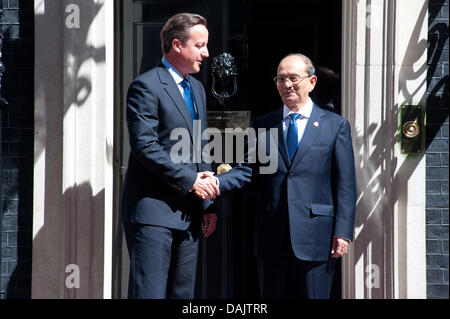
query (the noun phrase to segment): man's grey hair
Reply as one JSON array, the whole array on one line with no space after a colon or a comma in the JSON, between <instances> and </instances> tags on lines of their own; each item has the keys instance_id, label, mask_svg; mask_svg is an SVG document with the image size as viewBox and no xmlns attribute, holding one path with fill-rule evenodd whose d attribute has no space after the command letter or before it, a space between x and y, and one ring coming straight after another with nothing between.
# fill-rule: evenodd
<instances>
[{"instance_id":1,"label":"man's grey hair","mask_svg":"<svg viewBox=\"0 0 450 319\"><path fill-rule=\"evenodd\" d=\"M302 58L302 59L305 64L305 71L309 74L307 75L311 76L315 75L315 68L313 63L311 59L305 55L300 53L291 53L282 58L284 59L291 56L296 56Z\"/></svg>"}]
</instances>

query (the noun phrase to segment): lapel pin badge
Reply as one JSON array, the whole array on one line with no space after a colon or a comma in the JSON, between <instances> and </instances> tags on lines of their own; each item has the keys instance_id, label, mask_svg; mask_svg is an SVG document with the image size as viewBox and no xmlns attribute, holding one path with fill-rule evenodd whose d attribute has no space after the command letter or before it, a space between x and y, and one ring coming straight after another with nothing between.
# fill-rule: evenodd
<instances>
[{"instance_id":1,"label":"lapel pin badge","mask_svg":"<svg viewBox=\"0 0 450 319\"><path fill-rule=\"evenodd\" d=\"M316 127L320 126L319 125L319 123L317 121L312 124Z\"/></svg>"}]
</instances>

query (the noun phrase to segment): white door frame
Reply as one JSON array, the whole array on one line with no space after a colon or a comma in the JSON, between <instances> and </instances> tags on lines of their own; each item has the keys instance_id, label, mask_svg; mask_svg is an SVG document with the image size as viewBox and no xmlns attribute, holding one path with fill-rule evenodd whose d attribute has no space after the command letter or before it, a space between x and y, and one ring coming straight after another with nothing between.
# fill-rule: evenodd
<instances>
[{"instance_id":1,"label":"white door frame","mask_svg":"<svg viewBox=\"0 0 450 319\"><path fill-rule=\"evenodd\" d=\"M31 298L111 298L112 266L113 196L114 93L114 2L109 0L85 1L35 0L35 89L35 119L33 201L32 284Z\"/></svg>"},{"instance_id":2,"label":"white door frame","mask_svg":"<svg viewBox=\"0 0 450 319\"><path fill-rule=\"evenodd\" d=\"M401 106L407 104L425 104L427 65L428 0L343 0L342 21L342 114L350 121L355 155L358 195L355 231L355 238L348 255L343 258L342 281L342 298L426 298L425 204L425 152L414 156L401 154L398 139L398 115Z\"/></svg>"}]
</instances>

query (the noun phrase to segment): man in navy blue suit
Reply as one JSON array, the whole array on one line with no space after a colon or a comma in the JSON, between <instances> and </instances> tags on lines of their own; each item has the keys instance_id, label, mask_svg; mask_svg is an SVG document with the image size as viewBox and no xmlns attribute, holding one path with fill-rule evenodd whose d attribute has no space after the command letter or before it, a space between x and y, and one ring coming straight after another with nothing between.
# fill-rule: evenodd
<instances>
[{"instance_id":1,"label":"man in navy blue suit","mask_svg":"<svg viewBox=\"0 0 450 319\"><path fill-rule=\"evenodd\" d=\"M275 155L278 159L276 172L267 174L256 171L262 165L239 164L227 173L218 175L220 192L222 193L245 184L252 169L258 187L254 245L257 262L261 298L330 298L335 260L347 253L349 243L353 238L356 192L354 158L349 124L347 120L334 113L322 109L313 103L309 96L318 80L311 59L301 54L289 54L279 63L277 75L274 79L278 91L284 104L282 108L257 118L251 126L259 132L262 128L268 142L271 134L270 129L278 133L274 140L279 144ZM261 133L258 133L258 147L265 147L266 151L271 148L260 145Z\"/></svg>"},{"instance_id":2,"label":"man in navy blue suit","mask_svg":"<svg viewBox=\"0 0 450 319\"><path fill-rule=\"evenodd\" d=\"M195 159L196 150L194 146L196 125L201 124L197 129L202 133L206 128L206 100L204 88L201 83L189 74L199 72L203 59L208 57L208 32L205 18L199 15L183 13L170 18L161 31L163 57L160 65L141 75L132 82L128 90L126 112L131 150L122 199L122 216L130 259L129 298L193 298L194 291L199 238L202 228L206 237L214 231L217 218L215 214L209 211L211 200L218 194L217 181L212 175L211 166ZM183 160L177 160L170 150L179 141L171 135L179 128L187 132L188 138Z\"/></svg>"}]
</instances>

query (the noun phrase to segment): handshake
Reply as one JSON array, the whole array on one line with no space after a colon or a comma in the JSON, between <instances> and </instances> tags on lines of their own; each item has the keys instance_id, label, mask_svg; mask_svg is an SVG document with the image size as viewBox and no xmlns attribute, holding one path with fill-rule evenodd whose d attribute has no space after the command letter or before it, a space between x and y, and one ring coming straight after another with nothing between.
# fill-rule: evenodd
<instances>
[{"instance_id":1,"label":"handshake","mask_svg":"<svg viewBox=\"0 0 450 319\"><path fill-rule=\"evenodd\" d=\"M215 199L218 194L220 193L218 185L218 179L214 176L214 172L206 171L197 173L197 178L194 184L190 190L190 192L194 191L195 195L202 199Z\"/></svg>"}]
</instances>

